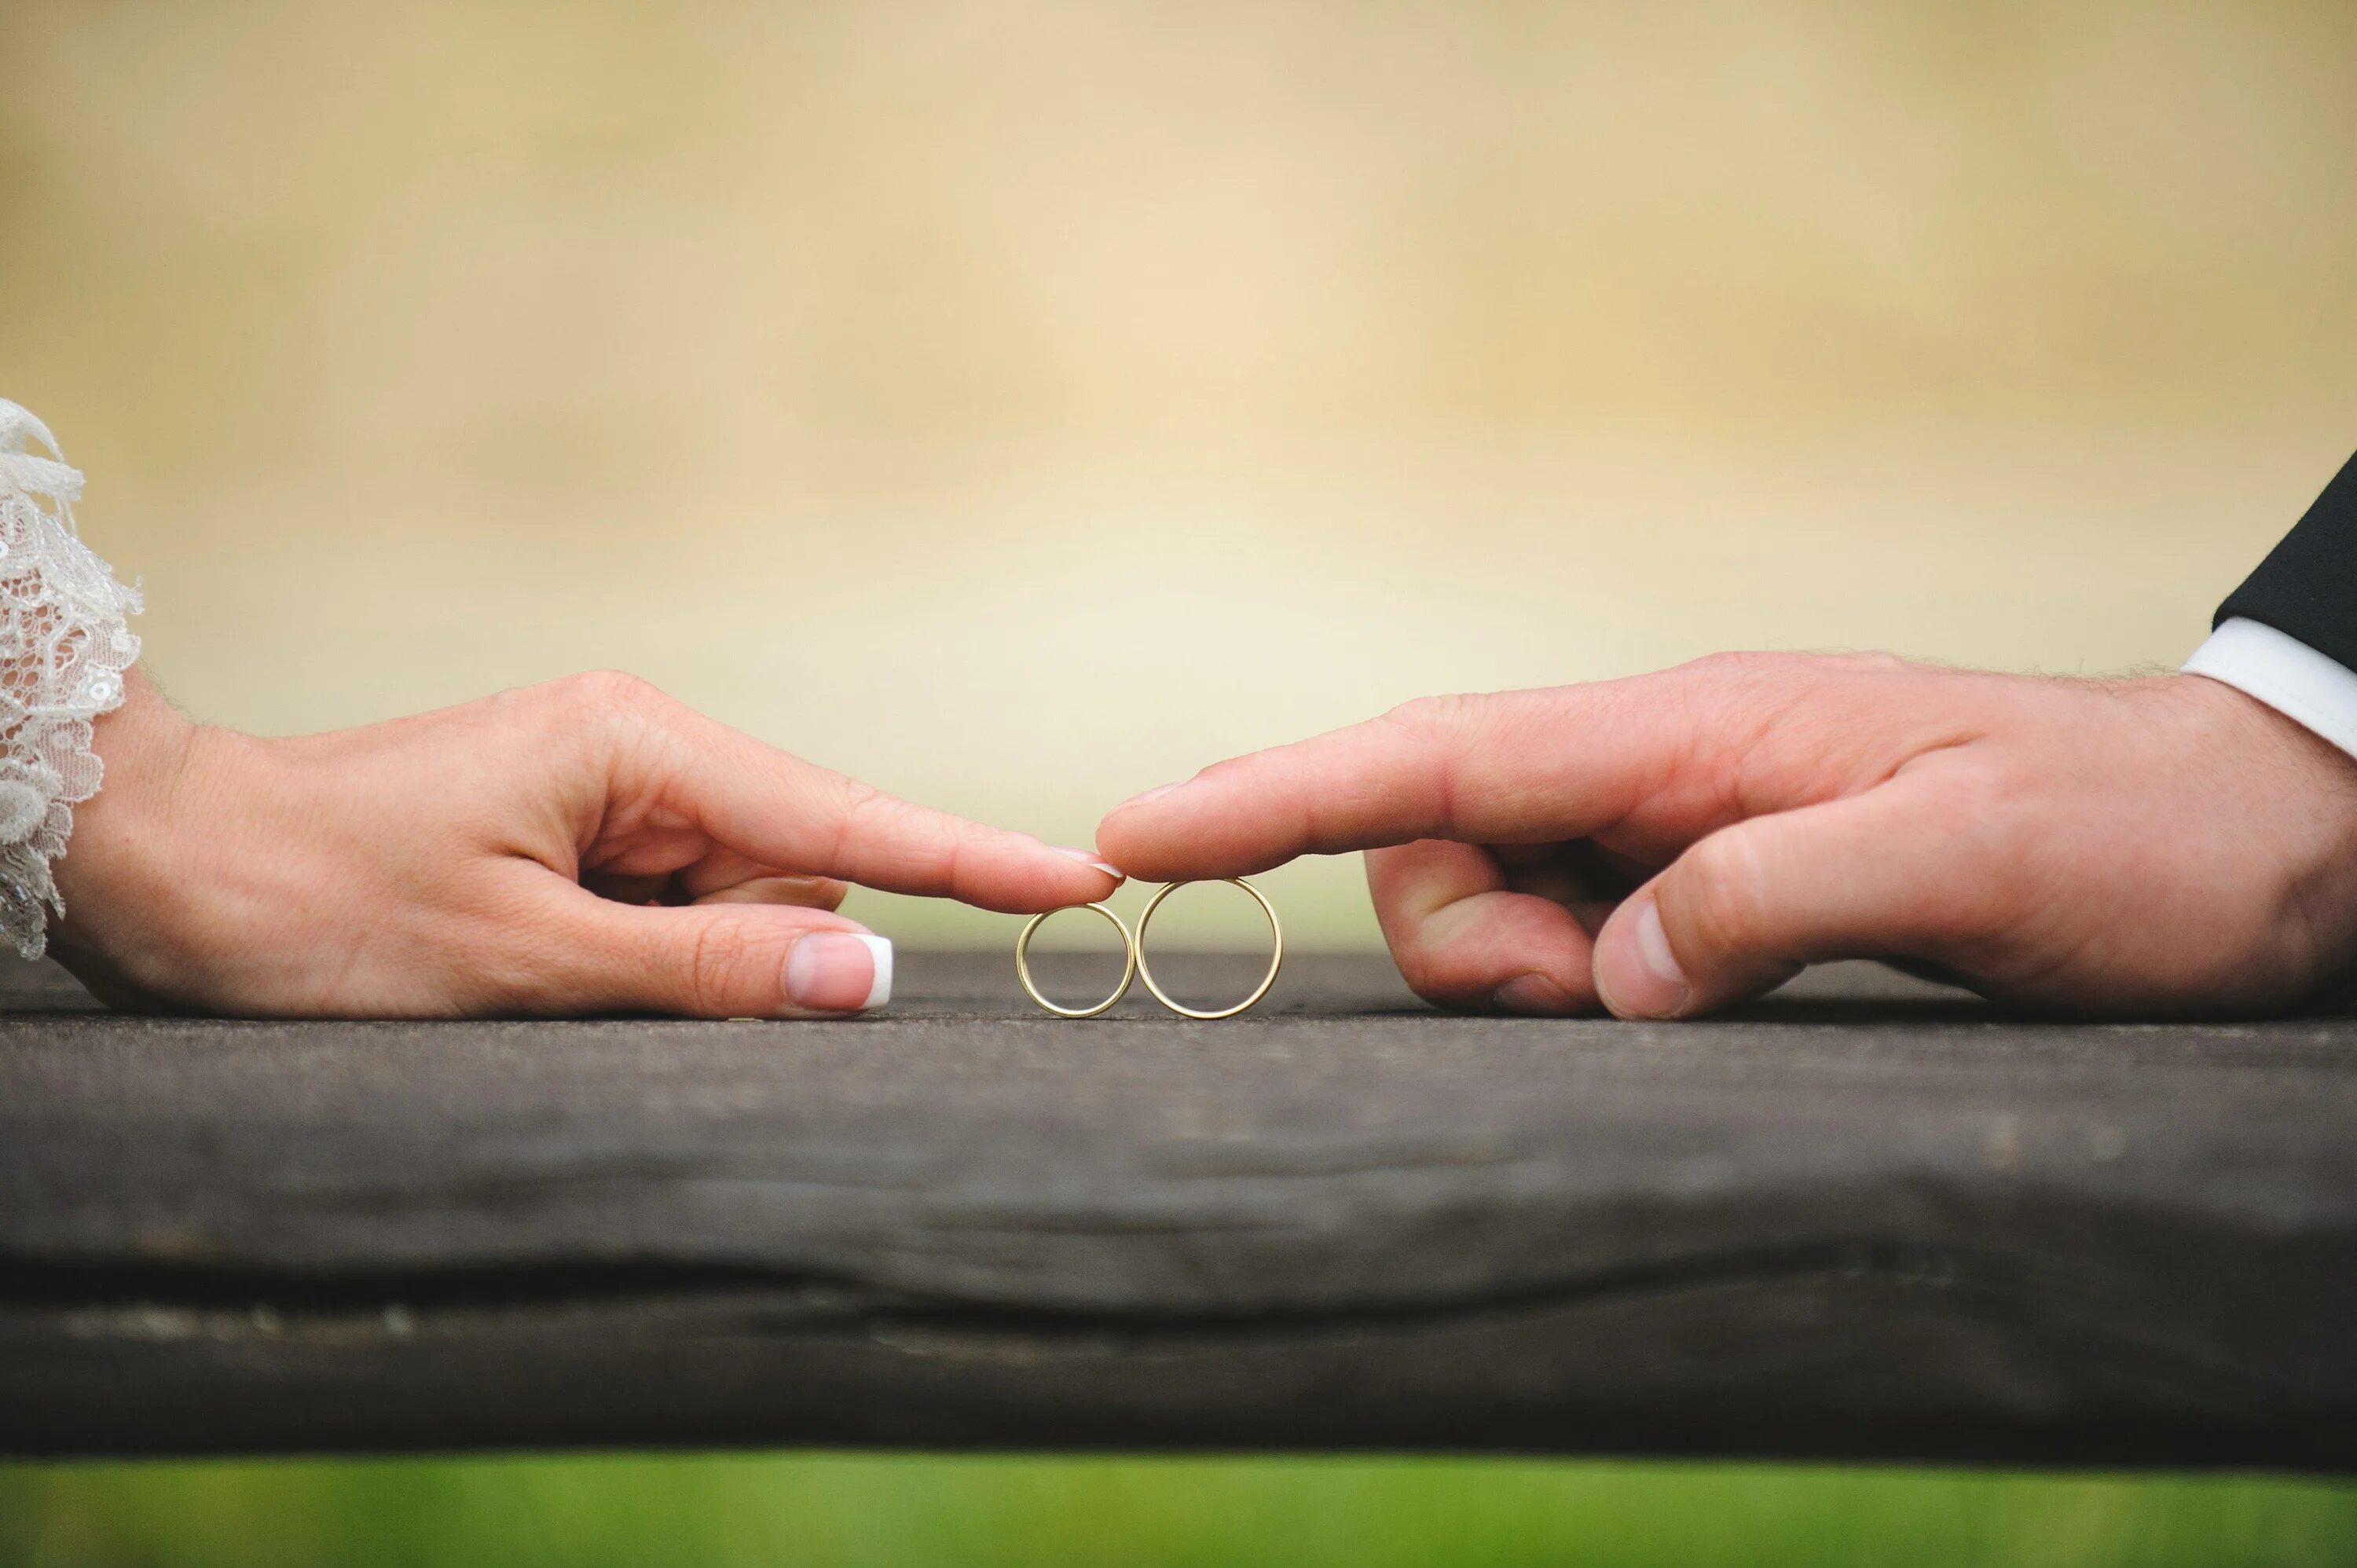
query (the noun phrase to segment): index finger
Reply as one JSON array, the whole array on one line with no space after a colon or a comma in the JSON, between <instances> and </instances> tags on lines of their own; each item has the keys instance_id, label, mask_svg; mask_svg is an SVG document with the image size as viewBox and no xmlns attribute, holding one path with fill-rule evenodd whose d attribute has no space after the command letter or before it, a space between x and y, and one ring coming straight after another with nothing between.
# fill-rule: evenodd
<instances>
[{"instance_id":1,"label":"index finger","mask_svg":"<svg viewBox=\"0 0 2357 1568\"><path fill-rule=\"evenodd\" d=\"M664 789L675 806L716 841L761 865L835 878L889 892L950 897L999 912L1034 912L1105 898L1121 883L1121 874L1085 850L1056 848L1029 834L999 829L914 803L775 748L682 707L673 719L678 745L672 749Z\"/></svg>"},{"instance_id":2,"label":"index finger","mask_svg":"<svg viewBox=\"0 0 2357 1568\"><path fill-rule=\"evenodd\" d=\"M1481 843L1541 843L1591 836L1631 822L1669 842L1687 843L1727 822L1845 792L1889 773L1889 755L1926 729L1921 703L1907 703L1898 683L1938 678L1927 671L1772 656L1726 656L1646 676L1594 684L1422 700L1362 724L1214 765L1186 783L1146 794L1116 809L1099 824L1098 848L1128 874L1159 880L1253 875L1305 854L1335 854L1439 839Z\"/></svg>"}]
</instances>

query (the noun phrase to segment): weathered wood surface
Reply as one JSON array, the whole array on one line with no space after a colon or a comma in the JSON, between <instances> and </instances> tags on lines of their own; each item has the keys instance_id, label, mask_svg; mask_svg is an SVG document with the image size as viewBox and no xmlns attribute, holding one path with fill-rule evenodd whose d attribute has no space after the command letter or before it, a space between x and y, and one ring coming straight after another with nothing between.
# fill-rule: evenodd
<instances>
[{"instance_id":1,"label":"weathered wood surface","mask_svg":"<svg viewBox=\"0 0 2357 1568\"><path fill-rule=\"evenodd\" d=\"M848 1024L266 1024L27 1012L78 1000L18 993L0 1027L0 1450L113 1453L755 1444L1582 1451L2054 1463L2357 1467L2357 1021L2128 1027L2008 1021L1970 1001L1853 968L1719 1024L1663 1026L1456 1018L1422 1010L1378 960L1300 960L1259 1013L1196 1025L1140 1007L1085 1024L1030 1013L996 955L903 958L903 1001L888 1018Z\"/></svg>"}]
</instances>

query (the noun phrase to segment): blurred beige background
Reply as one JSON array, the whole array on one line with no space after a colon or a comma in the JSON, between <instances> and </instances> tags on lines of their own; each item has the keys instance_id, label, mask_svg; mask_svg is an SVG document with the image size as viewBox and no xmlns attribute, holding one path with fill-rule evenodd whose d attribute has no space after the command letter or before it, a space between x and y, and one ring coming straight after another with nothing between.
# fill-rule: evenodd
<instances>
[{"instance_id":1,"label":"blurred beige background","mask_svg":"<svg viewBox=\"0 0 2357 1568\"><path fill-rule=\"evenodd\" d=\"M351 724L593 665L629 667L750 731L896 790L1076 843L1113 801L1224 754L1358 718L1415 693L1610 677L1726 647L1863 646L2011 668L2095 671L2170 662L2357 440L2357 6L2318 4L1352 4L295 5L0 0L0 390L46 416L91 478L84 533L150 593L150 667L199 715L270 732ZM1354 865L1310 862L1269 880L1305 943L1372 940ZM1005 941L1005 918L870 896L852 910L906 941ZM1204 896L1182 937L1242 940L1251 926Z\"/></svg>"}]
</instances>

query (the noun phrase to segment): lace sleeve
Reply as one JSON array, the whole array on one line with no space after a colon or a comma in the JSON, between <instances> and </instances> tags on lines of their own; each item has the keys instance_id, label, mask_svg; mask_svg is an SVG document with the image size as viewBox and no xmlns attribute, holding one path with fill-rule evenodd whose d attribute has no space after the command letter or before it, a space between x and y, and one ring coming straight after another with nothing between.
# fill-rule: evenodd
<instances>
[{"instance_id":1,"label":"lace sleeve","mask_svg":"<svg viewBox=\"0 0 2357 1568\"><path fill-rule=\"evenodd\" d=\"M44 952L47 917L64 912L50 865L66 852L74 804L90 799L101 783L102 764L93 751L93 720L124 701L124 673L137 659L141 645L125 622L143 604L77 536L70 509L81 490L82 474L67 465L47 426L22 407L0 398L0 934L27 959Z\"/></svg>"}]
</instances>

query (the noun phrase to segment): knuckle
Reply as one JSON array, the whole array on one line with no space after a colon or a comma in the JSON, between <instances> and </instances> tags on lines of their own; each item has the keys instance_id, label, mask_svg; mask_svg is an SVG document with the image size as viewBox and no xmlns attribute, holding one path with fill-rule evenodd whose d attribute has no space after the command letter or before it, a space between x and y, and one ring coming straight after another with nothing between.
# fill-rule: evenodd
<instances>
[{"instance_id":1,"label":"knuckle","mask_svg":"<svg viewBox=\"0 0 2357 1568\"><path fill-rule=\"evenodd\" d=\"M841 776L834 785L835 795L831 814L834 822L833 842L828 848L826 862L830 867L840 867L850 863L855 847L888 834L892 825L892 808L899 803L877 788L854 777Z\"/></svg>"},{"instance_id":2,"label":"knuckle","mask_svg":"<svg viewBox=\"0 0 2357 1568\"><path fill-rule=\"evenodd\" d=\"M671 699L645 679L621 671L597 670L561 678L540 689L548 696L541 715L549 738L565 754L583 759L628 757L644 760L662 755L673 732Z\"/></svg>"},{"instance_id":3,"label":"knuckle","mask_svg":"<svg viewBox=\"0 0 2357 1568\"><path fill-rule=\"evenodd\" d=\"M1393 958L1403 979L1415 994L1428 1001L1445 1000L1444 981L1435 952L1429 944L1412 933L1392 943Z\"/></svg>"},{"instance_id":4,"label":"knuckle","mask_svg":"<svg viewBox=\"0 0 2357 1568\"><path fill-rule=\"evenodd\" d=\"M863 823L871 819L888 822L900 803L875 785L851 776L839 776L834 785L835 811L847 823Z\"/></svg>"},{"instance_id":5,"label":"knuckle","mask_svg":"<svg viewBox=\"0 0 2357 1568\"><path fill-rule=\"evenodd\" d=\"M1443 1005L1463 1004L1482 989L1469 975L1469 967L1462 954L1437 944L1412 938L1393 947L1394 962L1411 991L1423 1000Z\"/></svg>"},{"instance_id":6,"label":"knuckle","mask_svg":"<svg viewBox=\"0 0 2357 1568\"><path fill-rule=\"evenodd\" d=\"M1788 673L1805 660L1805 656L1782 652L1754 650L1723 650L1702 656L1684 666L1684 670L1706 676L1749 680Z\"/></svg>"},{"instance_id":7,"label":"knuckle","mask_svg":"<svg viewBox=\"0 0 2357 1568\"><path fill-rule=\"evenodd\" d=\"M1852 651L1829 660L1858 671L1879 673L1910 672L1917 668L1915 662L1897 654L1883 650L1865 650Z\"/></svg>"},{"instance_id":8,"label":"knuckle","mask_svg":"<svg viewBox=\"0 0 2357 1568\"><path fill-rule=\"evenodd\" d=\"M1765 871L1752 836L1737 827L1713 833L1686 851L1675 911L1705 949L1721 952L1744 952L1759 947L1770 925Z\"/></svg>"},{"instance_id":9,"label":"knuckle","mask_svg":"<svg viewBox=\"0 0 2357 1568\"><path fill-rule=\"evenodd\" d=\"M1463 773L1482 749L1477 728L1482 698L1458 694L1422 697L1391 709L1380 721L1408 738L1409 765L1419 776L1417 790L1429 804L1424 817L1423 830L1436 836L1447 836L1456 831Z\"/></svg>"},{"instance_id":10,"label":"knuckle","mask_svg":"<svg viewBox=\"0 0 2357 1568\"><path fill-rule=\"evenodd\" d=\"M1427 1001L1445 1004L1457 999L1448 945L1438 940L1430 917L1419 909L1386 875L1386 862L1398 870L1399 851L1370 853L1366 858L1371 893L1386 947L1403 980L1416 995Z\"/></svg>"},{"instance_id":11,"label":"knuckle","mask_svg":"<svg viewBox=\"0 0 2357 1568\"><path fill-rule=\"evenodd\" d=\"M1680 668L1682 672L1689 672L1710 682L1773 689L1822 682L1830 677L1866 671L1905 667L1905 661L1887 653L1837 654L1776 650L1727 650L1706 655Z\"/></svg>"},{"instance_id":12,"label":"knuckle","mask_svg":"<svg viewBox=\"0 0 2357 1568\"><path fill-rule=\"evenodd\" d=\"M1383 714L1383 719L1422 738L1445 742L1461 734L1467 726L1478 700L1467 694L1440 694L1419 697L1396 705Z\"/></svg>"},{"instance_id":13,"label":"knuckle","mask_svg":"<svg viewBox=\"0 0 2357 1568\"><path fill-rule=\"evenodd\" d=\"M598 670L560 678L546 688L555 699L555 706L572 714L619 715L642 715L658 710L669 701L658 688L641 677L621 671Z\"/></svg>"}]
</instances>

